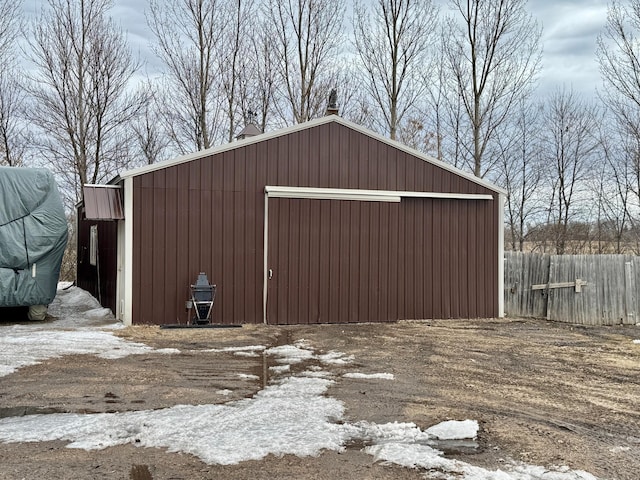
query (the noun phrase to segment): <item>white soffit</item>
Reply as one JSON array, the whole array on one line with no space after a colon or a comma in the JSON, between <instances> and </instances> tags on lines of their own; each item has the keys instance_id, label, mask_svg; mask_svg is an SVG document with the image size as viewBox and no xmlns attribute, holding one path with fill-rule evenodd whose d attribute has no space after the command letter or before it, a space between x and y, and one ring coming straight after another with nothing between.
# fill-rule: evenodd
<instances>
[{"instance_id":1,"label":"white soffit","mask_svg":"<svg viewBox=\"0 0 640 480\"><path fill-rule=\"evenodd\" d=\"M489 194L473 194L406 191L369 190L351 189L319 188L305 187L271 186L265 186L265 192L269 197L278 198L316 199L337 200L349 200L383 202L400 202L402 198L432 198L466 200L493 200L493 196Z\"/></svg>"}]
</instances>

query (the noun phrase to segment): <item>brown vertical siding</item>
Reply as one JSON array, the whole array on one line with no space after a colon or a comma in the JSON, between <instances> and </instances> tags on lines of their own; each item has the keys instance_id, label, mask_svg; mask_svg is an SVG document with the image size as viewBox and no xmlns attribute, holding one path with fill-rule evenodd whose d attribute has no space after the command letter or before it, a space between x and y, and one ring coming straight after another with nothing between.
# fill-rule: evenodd
<instances>
[{"instance_id":1,"label":"brown vertical siding","mask_svg":"<svg viewBox=\"0 0 640 480\"><path fill-rule=\"evenodd\" d=\"M190 284L201 270L219 287L212 317L218 323L260 323L262 319L264 185L273 185L494 194L494 201L404 198L400 204L348 201L269 199L269 264L274 266L274 280L269 283L268 315L270 323L296 323L382 321L404 318L435 318L497 316L498 210L497 194L482 186L340 124L328 123L134 177L133 190L134 224L133 323L171 323L187 321L184 306Z\"/></svg>"},{"instance_id":2,"label":"brown vertical siding","mask_svg":"<svg viewBox=\"0 0 640 480\"><path fill-rule=\"evenodd\" d=\"M102 305L116 312L117 260L117 221L98 221L85 219L82 206L77 211L78 218L77 245L77 260L76 283L79 287L87 291L100 300ZM98 233L98 258L99 266L91 265L89 260L90 230L91 225L97 225Z\"/></svg>"},{"instance_id":3,"label":"brown vertical siding","mask_svg":"<svg viewBox=\"0 0 640 480\"><path fill-rule=\"evenodd\" d=\"M497 269L487 267L486 275L467 254L479 240L492 236L492 225L481 225L471 233L467 230L464 219L465 213L472 217L475 229L477 215L475 203L464 200L406 199L400 204L326 200L271 199L269 225L269 267L273 269L274 277L269 283L269 301L268 318L271 323L342 323L358 321L386 321L404 318L458 318L462 316L495 316L497 289L494 285ZM307 251L308 239L311 235L320 239ZM400 219L405 226L404 231L393 228ZM435 210L439 219L435 224L429 220ZM441 252L431 250L430 245L437 245ZM317 268L310 267L318 259ZM487 258L496 259L490 253Z\"/></svg>"}]
</instances>

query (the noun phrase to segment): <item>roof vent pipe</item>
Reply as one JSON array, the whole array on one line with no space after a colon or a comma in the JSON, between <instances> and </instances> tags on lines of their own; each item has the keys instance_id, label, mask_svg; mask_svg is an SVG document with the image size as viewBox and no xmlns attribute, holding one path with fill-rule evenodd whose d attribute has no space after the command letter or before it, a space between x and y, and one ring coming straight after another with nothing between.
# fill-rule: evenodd
<instances>
[{"instance_id":1,"label":"roof vent pipe","mask_svg":"<svg viewBox=\"0 0 640 480\"><path fill-rule=\"evenodd\" d=\"M335 88L331 90L325 114L325 116L334 115L338 115L339 112L337 100L337 89Z\"/></svg>"}]
</instances>

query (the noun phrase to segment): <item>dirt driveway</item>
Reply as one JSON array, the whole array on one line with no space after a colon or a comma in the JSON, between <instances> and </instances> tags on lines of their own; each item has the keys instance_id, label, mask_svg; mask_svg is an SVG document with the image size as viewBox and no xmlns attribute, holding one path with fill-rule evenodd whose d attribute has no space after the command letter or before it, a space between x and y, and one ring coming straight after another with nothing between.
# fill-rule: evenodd
<instances>
[{"instance_id":1,"label":"dirt driveway","mask_svg":"<svg viewBox=\"0 0 640 480\"><path fill-rule=\"evenodd\" d=\"M447 455L478 466L497 470L511 460L544 466L564 465L605 479L636 480L640 469L640 344L632 342L640 337L640 327L580 327L535 320L484 320L404 322L381 324L271 327L254 325L231 329L165 330L153 327L134 327L118 331L120 336L158 348L173 347L182 352L174 355L143 354L110 361L93 356L68 356L21 369L0 379L0 417L53 412L108 412L163 408L179 404L221 403L252 396L269 382L269 358L240 356L228 352L203 350L232 346L289 344L304 338L317 352L337 351L354 356L353 364L331 367L335 372L392 373L394 381L337 377L327 394L345 403L347 421L413 422L423 429L448 419L477 419L481 429L477 448L449 451ZM273 479L298 478L321 479L423 479L426 472L378 463L361 451L363 445L349 445L344 453L326 452L318 457L273 456L229 466L208 465L189 455L127 445L92 452L65 448L65 441L0 444L0 479L42 478L59 479Z\"/></svg>"}]
</instances>

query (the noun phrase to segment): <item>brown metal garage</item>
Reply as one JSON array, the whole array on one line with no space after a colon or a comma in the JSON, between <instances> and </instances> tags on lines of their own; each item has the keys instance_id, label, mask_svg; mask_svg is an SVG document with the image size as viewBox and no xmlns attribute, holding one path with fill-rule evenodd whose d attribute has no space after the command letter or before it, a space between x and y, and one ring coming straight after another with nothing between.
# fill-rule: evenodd
<instances>
[{"instance_id":1,"label":"brown metal garage","mask_svg":"<svg viewBox=\"0 0 640 480\"><path fill-rule=\"evenodd\" d=\"M189 286L203 270L218 287L213 322L227 324L260 323L283 324L385 321L431 318L493 317L502 314L502 214L504 190L335 116L330 116L124 173L114 182L124 189L124 220L118 220L118 261L117 316L127 323L160 324L187 322L185 306Z\"/></svg>"}]
</instances>

